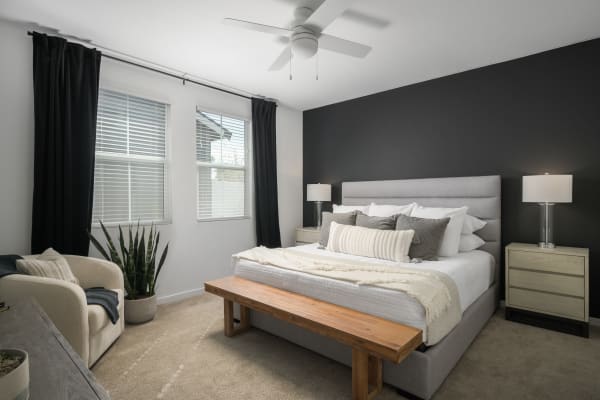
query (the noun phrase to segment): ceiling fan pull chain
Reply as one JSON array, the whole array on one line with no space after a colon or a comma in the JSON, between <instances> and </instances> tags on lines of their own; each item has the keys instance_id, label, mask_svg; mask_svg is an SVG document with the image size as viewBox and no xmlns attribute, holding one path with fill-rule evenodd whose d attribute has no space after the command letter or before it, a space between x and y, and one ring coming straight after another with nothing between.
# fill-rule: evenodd
<instances>
[{"instance_id":1,"label":"ceiling fan pull chain","mask_svg":"<svg viewBox=\"0 0 600 400\"><path fill-rule=\"evenodd\" d=\"M318 48L317 46L316 59L316 79L318 82L319 78L319 53Z\"/></svg>"},{"instance_id":2,"label":"ceiling fan pull chain","mask_svg":"<svg viewBox=\"0 0 600 400\"><path fill-rule=\"evenodd\" d=\"M289 66L290 64L289 78L290 82L292 79L292 60L293 58L292 53L292 49L290 46L290 57Z\"/></svg>"}]
</instances>

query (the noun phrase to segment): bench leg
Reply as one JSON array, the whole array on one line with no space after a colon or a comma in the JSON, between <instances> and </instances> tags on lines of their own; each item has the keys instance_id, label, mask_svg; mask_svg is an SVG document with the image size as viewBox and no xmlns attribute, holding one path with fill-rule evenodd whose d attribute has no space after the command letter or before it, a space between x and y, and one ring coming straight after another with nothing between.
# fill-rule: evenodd
<instances>
[{"instance_id":1,"label":"bench leg","mask_svg":"<svg viewBox=\"0 0 600 400\"><path fill-rule=\"evenodd\" d=\"M240 322L238 327L238 331L244 331L250 328L250 309L242 305L240 305Z\"/></svg>"},{"instance_id":2,"label":"bench leg","mask_svg":"<svg viewBox=\"0 0 600 400\"><path fill-rule=\"evenodd\" d=\"M224 336L231 337L250 329L250 313L248 308L244 306L240 305L240 322L238 326L239 327L235 327L234 320L233 305L233 301L224 299Z\"/></svg>"},{"instance_id":3,"label":"bench leg","mask_svg":"<svg viewBox=\"0 0 600 400\"><path fill-rule=\"evenodd\" d=\"M382 363L381 359L370 355L365 351L361 349L353 348L352 353L352 400L369 400L374 398L382 389Z\"/></svg>"},{"instance_id":4,"label":"bench leg","mask_svg":"<svg viewBox=\"0 0 600 400\"><path fill-rule=\"evenodd\" d=\"M369 385L373 387L369 394L369 398L373 398L373 397L381 392L383 387L382 373L383 371L382 365L382 361L380 358L369 355Z\"/></svg>"},{"instance_id":5,"label":"bench leg","mask_svg":"<svg viewBox=\"0 0 600 400\"><path fill-rule=\"evenodd\" d=\"M234 321L233 306L233 302L224 298L224 332L225 336L229 337L233 336L234 332Z\"/></svg>"}]
</instances>

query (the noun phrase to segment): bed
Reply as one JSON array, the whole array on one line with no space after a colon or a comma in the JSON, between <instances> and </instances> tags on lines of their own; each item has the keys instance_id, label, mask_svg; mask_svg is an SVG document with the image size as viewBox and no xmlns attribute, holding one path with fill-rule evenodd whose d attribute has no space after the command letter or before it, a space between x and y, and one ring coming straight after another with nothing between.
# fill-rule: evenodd
<instances>
[{"instance_id":1,"label":"bed","mask_svg":"<svg viewBox=\"0 0 600 400\"><path fill-rule=\"evenodd\" d=\"M358 285L351 282L323 277L262 264L242 258L235 266L235 275L243 278L301 294L407 325L422 329L425 345L435 345L428 337L424 308L417 300L402 292L374 286ZM477 250L450 257L443 257L438 261L425 261L417 265L419 269L442 271L450 276L457 285L461 309L462 313L489 288L494 279L494 259L489 253ZM345 254L335 254L335 259L346 260L367 260L372 264L388 265L393 266L396 262L384 260L377 260ZM300 254L332 253L320 248L318 244L308 244L296 248Z\"/></svg>"},{"instance_id":2,"label":"bed","mask_svg":"<svg viewBox=\"0 0 600 400\"><path fill-rule=\"evenodd\" d=\"M478 250L444 258L436 262L423 262L420 267L441 270L454 280L459 290L462 319L444 338L434 343L424 342L430 346L413 353L399 365L386 363L383 369L383 378L385 382L415 397L429 399L437 389L494 312L498 303L498 295L500 244L500 176L495 176L356 182L343 182L342 187L342 204L359 205L374 202L381 204L406 204L414 202L427 206L454 207L469 206L469 214L488 221L486 225L478 234L487 242ZM241 277L323 300L419 328L424 330L423 309L417 301L399 292L392 292L382 288L358 286L347 282L310 275L294 271L288 271L246 260L238 260L235 265L235 274ZM324 337L308 332L259 312L253 312L251 316L252 325L347 365L351 365L351 353L347 347ZM297 249L308 253L323 252L315 245L306 245Z\"/></svg>"}]
</instances>

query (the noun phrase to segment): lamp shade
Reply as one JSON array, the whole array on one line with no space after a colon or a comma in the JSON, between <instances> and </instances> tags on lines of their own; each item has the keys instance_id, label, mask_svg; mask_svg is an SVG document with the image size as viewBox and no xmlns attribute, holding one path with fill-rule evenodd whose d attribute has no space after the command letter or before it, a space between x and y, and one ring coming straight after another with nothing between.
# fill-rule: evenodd
<instances>
[{"instance_id":1,"label":"lamp shade","mask_svg":"<svg viewBox=\"0 0 600 400\"><path fill-rule=\"evenodd\" d=\"M542 175L523 176L523 189L522 202L548 203L572 203L572 175L552 175L546 174Z\"/></svg>"},{"instance_id":2,"label":"lamp shade","mask_svg":"<svg viewBox=\"0 0 600 400\"><path fill-rule=\"evenodd\" d=\"M307 201L331 201L331 184L307 184Z\"/></svg>"}]
</instances>

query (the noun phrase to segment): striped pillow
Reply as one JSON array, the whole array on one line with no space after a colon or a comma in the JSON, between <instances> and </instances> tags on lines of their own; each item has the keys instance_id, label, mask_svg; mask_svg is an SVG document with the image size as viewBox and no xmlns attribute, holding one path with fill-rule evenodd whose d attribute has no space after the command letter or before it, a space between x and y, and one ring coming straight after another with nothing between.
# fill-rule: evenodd
<instances>
[{"instance_id":1,"label":"striped pillow","mask_svg":"<svg viewBox=\"0 0 600 400\"><path fill-rule=\"evenodd\" d=\"M383 230L339 224L335 222L331 222L329 238L327 246L327 250L336 252L382 259L401 262L410 262L408 254L414 234L414 230Z\"/></svg>"},{"instance_id":2,"label":"striped pillow","mask_svg":"<svg viewBox=\"0 0 600 400\"><path fill-rule=\"evenodd\" d=\"M79 284L78 280L73 274L66 259L60 254L51 248L49 248L40 255L34 258L29 258L17 260L17 270L22 273L34 276L44 277L64 280L72 283Z\"/></svg>"}]
</instances>

